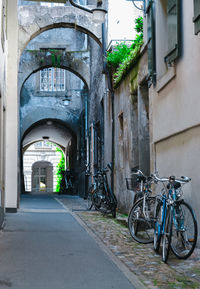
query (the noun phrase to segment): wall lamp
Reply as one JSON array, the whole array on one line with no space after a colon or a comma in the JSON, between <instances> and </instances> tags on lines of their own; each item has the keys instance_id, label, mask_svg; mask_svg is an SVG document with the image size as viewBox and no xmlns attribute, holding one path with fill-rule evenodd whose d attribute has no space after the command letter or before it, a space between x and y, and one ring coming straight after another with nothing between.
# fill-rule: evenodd
<instances>
[{"instance_id":1,"label":"wall lamp","mask_svg":"<svg viewBox=\"0 0 200 289\"><path fill-rule=\"evenodd\" d=\"M125 0L127 1L131 1L135 7L136 8L144 12L144 14L146 9L145 0ZM143 4L143 8L137 6L136 2L142 2Z\"/></svg>"},{"instance_id":2,"label":"wall lamp","mask_svg":"<svg viewBox=\"0 0 200 289\"><path fill-rule=\"evenodd\" d=\"M66 95L64 99L62 100L63 102L64 107L65 106L69 106L70 105L71 97L72 96L68 96Z\"/></svg>"},{"instance_id":3,"label":"wall lamp","mask_svg":"<svg viewBox=\"0 0 200 289\"><path fill-rule=\"evenodd\" d=\"M74 1L72 0L68 0L72 6L73 6L80 9L90 13L92 13L93 18L93 22L98 23L96 24L100 24L104 23L105 19L105 16L107 12L106 10L102 8L102 2L101 0L97 0L97 7L93 9L90 9L84 6L74 3Z\"/></svg>"}]
</instances>

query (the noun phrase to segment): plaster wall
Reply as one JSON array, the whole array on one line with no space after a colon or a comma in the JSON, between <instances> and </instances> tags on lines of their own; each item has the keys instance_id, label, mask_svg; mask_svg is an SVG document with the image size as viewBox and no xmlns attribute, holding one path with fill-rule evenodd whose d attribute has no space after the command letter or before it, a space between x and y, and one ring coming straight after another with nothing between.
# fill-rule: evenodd
<instances>
[{"instance_id":1,"label":"plaster wall","mask_svg":"<svg viewBox=\"0 0 200 289\"><path fill-rule=\"evenodd\" d=\"M178 177L183 175L191 177L192 181L188 184L183 187L184 198L193 208L198 221L196 222L199 224L200 217L199 204L199 172L200 156L199 152L200 142L200 127L195 127L190 129L175 136L169 138L156 144L155 148L156 152L156 168L159 172L160 176L165 176L174 175Z\"/></svg>"},{"instance_id":2,"label":"plaster wall","mask_svg":"<svg viewBox=\"0 0 200 289\"><path fill-rule=\"evenodd\" d=\"M166 72L161 79L158 80L157 86L153 91L152 103L153 105L153 142L156 142L171 135L179 132L187 128L198 125L200 124L200 120L199 107L200 103L199 92L199 82L200 66L196 64L200 63L200 56L199 52L200 48L200 44L199 37L194 35L194 25L192 21L193 13L193 5L187 1L183 1L183 19L182 23L183 45L182 57L178 61L174 68L167 69L173 71L173 78L166 84L168 73ZM165 39L165 34L158 34L157 41L162 43L163 36ZM156 21L159 23L160 18Z\"/></svg>"},{"instance_id":3,"label":"plaster wall","mask_svg":"<svg viewBox=\"0 0 200 289\"><path fill-rule=\"evenodd\" d=\"M1 61L0 70L0 226L2 225L3 221L4 208L5 186L5 132L5 113L6 91L6 72L7 50L7 42L6 27L5 22L6 24L6 18L5 11L3 11L3 3L5 3L6 2L1 0L0 3L0 22L3 27L1 27L0 36L1 41L0 50L0 57Z\"/></svg>"},{"instance_id":4,"label":"plaster wall","mask_svg":"<svg viewBox=\"0 0 200 289\"><path fill-rule=\"evenodd\" d=\"M163 22L162 14L158 14L161 7L158 7L156 16L157 18L157 31L156 35L157 43L157 58L158 79L156 87L151 87L149 92L151 107L151 140L152 144L151 149L151 163L152 171L156 169L161 176L166 175L166 176L173 175L178 176L185 175L192 178L192 183L186 186L184 197L192 206L197 214L198 223L200 219L199 208L200 203L198 193L200 185L198 171L199 173L200 122L200 116L199 112L200 102L199 94L200 56L200 46L199 35L194 35L194 24L192 20L193 16L193 0L191 5L190 1L184 0L182 4L182 55L172 67L164 67L163 61L164 53L165 33L163 33L164 26L158 24Z\"/></svg>"}]
</instances>

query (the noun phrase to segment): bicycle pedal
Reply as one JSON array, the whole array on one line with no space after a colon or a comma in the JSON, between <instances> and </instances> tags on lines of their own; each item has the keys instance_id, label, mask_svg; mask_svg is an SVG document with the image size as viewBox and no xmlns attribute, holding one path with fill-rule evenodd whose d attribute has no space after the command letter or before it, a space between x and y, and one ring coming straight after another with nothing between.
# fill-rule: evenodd
<instances>
[{"instance_id":1,"label":"bicycle pedal","mask_svg":"<svg viewBox=\"0 0 200 289\"><path fill-rule=\"evenodd\" d=\"M194 238L190 238L189 237L188 242L192 243L196 240Z\"/></svg>"}]
</instances>

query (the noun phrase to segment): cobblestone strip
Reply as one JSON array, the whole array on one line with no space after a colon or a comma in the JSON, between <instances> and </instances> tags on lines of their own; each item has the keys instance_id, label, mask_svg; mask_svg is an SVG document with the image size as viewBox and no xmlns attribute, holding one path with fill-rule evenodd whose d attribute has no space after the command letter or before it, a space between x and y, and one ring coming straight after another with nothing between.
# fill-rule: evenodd
<instances>
[{"instance_id":1,"label":"cobblestone strip","mask_svg":"<svg viewBox=\"0 0 200 289\"><path fill-rule=\"evenodd\" d=\"M99 212L93 211L78 211L76 213L79 217L106 246L111 250L113 254L123 262L128 268L132 272L138 277L147 288L182 289L180 288L196 289L200 288L200 252L196 249L192 256L187 260L178 260L172 253L169 257L168 265L163 263L160 255L155 254L152 247L152 244L145 245L135 242L130 235L127 226L122 222L119 213L117 219L114 219L108 216L102 216Z\"/></svg>"}]
</instances>

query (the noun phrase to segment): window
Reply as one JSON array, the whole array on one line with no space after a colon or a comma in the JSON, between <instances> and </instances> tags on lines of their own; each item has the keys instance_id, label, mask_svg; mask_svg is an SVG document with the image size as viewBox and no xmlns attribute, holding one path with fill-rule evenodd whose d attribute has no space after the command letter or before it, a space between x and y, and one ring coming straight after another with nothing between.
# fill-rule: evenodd
<instances>
[{"instance_id":1,"label":"window","mask_svg":"<svg viewBox=\"0 0 200 289\"><path fill-rule=\"evenodd\" d=\"M80 5L87 5L86 1L87 2L88 1L84 0L74 0L74 2Z\"/></svg>"},{"instance_id":2,"label":"window","mask_svg":"<svg viewBox=\"0 0 200 289\"><path fill-rule=\"evenodd\" d=\"M195 35L197 35L200 31L200 0L194 0L194 15L193 20L195 27Z\"/></svg>"},{"instance_id":3,"label":"window","mask_svg":"<svg viewBox=\"0 0 200 289\"><path fill-rule=\"evenodd\" d=\"M165 62L169 63L170 64L171 63L180 56L180 47L181 49L180 42L180 0L168 0L167 5L167 18L168 24L167 22L168 30L168 52L166 56L165 57Z\"/></svg>"},{"instance_id":4,"label":"window","mask_svg":"<svg viewBox=\"0 0 200 289\"><path fill-rule=\"evenodd\" d=\"M40 91L65 91L65 71L64 69L56 68L50 67L52 68L47 68L40 71Z\"/></svg>"},{"instance_id":5,"label":"window","mask_svg":"<svg viewBox=\"0 0 200 289\"><path fill-rule=\"evenodd\" d=\"M63 6L66 4L62 3L51 3L41 2L41 6L52 7L59 6Z\"/></svg>"},{"instance_id":6,"label":"window","mask_svg":"<svg viewBox=\"0 0 200 289\"><path fill-rule=\"evenodd\" d=\"M154 83L155 83L156 71L156 66L155 47L155 19L154 8L154 4L152 0L149 0L147 4L147 11L146 9L147 15L147 29L148 47L148 62L149 80L149 84Z\"/></svg>"}]
</instances>

